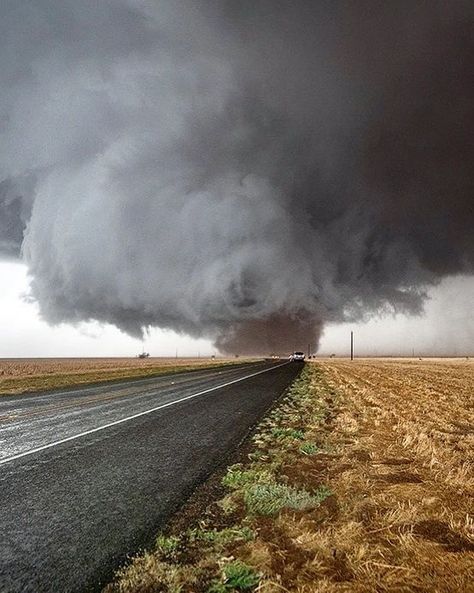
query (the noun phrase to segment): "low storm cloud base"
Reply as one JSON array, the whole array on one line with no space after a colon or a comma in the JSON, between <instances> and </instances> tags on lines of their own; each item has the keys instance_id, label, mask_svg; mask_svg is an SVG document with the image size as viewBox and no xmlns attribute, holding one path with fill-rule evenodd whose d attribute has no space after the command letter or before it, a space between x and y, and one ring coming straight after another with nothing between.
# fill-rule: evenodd
<instances>
[{"instance_id":1,"label":"low storm cloud base","mask_svg":"<svg viewBox=\"0 0 474 593\"><path fill-rule=\"evenodd\" d=\"M45 319L52 323L96 320L112 323L136 337L149 325L212 338L222 352L256 354L316 347L324 323L361 319L383 311L421 313L426 291L447 275L473 273L474 251L473 223L474 9L470 1L351 2L262 0L244 1L70 0L16 1L0 7L0 250L3 257L23 257L30 270L33 294Z\"/></svg>"}]
</instances>

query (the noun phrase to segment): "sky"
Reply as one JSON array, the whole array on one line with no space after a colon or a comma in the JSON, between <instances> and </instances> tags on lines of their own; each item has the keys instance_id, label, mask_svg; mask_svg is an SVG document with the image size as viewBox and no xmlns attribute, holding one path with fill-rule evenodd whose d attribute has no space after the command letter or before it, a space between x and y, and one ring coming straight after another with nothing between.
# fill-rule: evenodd
<instances>
[{"instance_id":1,"label":"sky","mask_svg":"<svg viewBox=\"0 0 474 593\"><path fill-rule=\"evenodd\" d=\"M202 356L210 356L217 353L209 340L195 339L169 331L152 330L144 341L129 336L112 325L95 322L84 322L73 325L64 323L53 326L42 319L37 304L29 298L29 282L26 265L18 262L0 262L0 358L37 357L106 357L110 356L131 357L138 355L144 349L154 356Z\"/></svg>"},{"instance_id":2,"label":"sky","mask_svg":"<svg viewBox=\"0 0 474 593\"><path fill-rule=\"evenodd\" d=\"M64 350L130 352L153 327L148 349L160 353L205 348L230 355L282 353L312 344L321 351L343 349L349 327L355 327L358 347L399 353L402 349L451 352L464 350L469 340L474 259L474 5L472 0L384 2L371 1L285 0L19 0L0 2L0 256L4 325L2 342L23 353L29 347L44 355ZM29 306L14 296L27 291Z\"/></svg>"},{"instance_id":3,"label":"sky","mask_svg":"<svg viewBox=\"0 0 474 593\"><path fill-rule=\"evenodd\" d=\"M324 355L334 354L347 356L350 351L350 331L354 331L354 343L356 356L474 356L474 318L473 309L474 279L470 277L454 277L443 280L440 285L432 290L421 314L412 316L402 315L376 316L364 323L342 323L327 327L322 339L319 354Z\"/></svg>"},{"instance_id":4,"label":"sky","mask_svg":"<svg viewBox=\"0 0 474 593\"><path fill-rule=\"evenodd\" d=\"M0 294L0 358L19 357L71 357L136 356L144 348L154 356L189 356L209 356L217 353L210 339L195 339L169 331L153 329L143 343L110 325L93 322L52 326L41 319L37 304L28 299L29 281L26 266L22 263L0 262L1 289ZM363 323L345 323L326 326L318 355L329 355L348 356L350 351L350 330L355 331L355 355L366 356L412 356L449 355L459 356L474 355L474 319L470 295L474 293L474 278L459 277L450 279L433 291L422 316L382 316ZM294 349L289 342L288 351Z\"/></svg>"}]
</instances>

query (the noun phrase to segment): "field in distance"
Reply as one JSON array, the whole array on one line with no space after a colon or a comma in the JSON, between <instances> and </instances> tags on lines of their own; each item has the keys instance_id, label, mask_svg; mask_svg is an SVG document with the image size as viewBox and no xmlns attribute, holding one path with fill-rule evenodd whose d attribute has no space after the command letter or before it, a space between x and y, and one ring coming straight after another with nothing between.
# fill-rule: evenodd
<instances>
[{"instance_id":1,"label":"field in distance","mask_svg":"<svg viewBox=\"0 0 474 593\"><path fill-rule=\"evenodd\" d=\"M70 358L0 359L0 395L39 391L105 381L109 381L154 376L165 373L212 367L245 362L247 359L225 358L163 358L151 357L143 359L137 358Z\"/></svg>"}]
</instances>

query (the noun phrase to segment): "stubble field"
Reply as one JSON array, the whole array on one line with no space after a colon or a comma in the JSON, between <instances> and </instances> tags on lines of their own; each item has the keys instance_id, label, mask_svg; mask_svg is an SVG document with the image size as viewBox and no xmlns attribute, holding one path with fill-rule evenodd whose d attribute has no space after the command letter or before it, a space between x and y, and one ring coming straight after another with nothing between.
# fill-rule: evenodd
<instances>
[{"instance_id":1,"label":"stubble field","mask_svg":"<svg viewBox=\"0 0 474 593\"><path fill-rule=\"evenodd\" d=\"M370 591L474 591L474 362L467 359L396 360L368 360L353 361L322 361L320 365L328 383L338 394L339 403L326 441L340 454L327 463L328 479L340 503L339 517L328 523L325 533L329 545L340 547L353 583L345 590ZM327 587L336 590L342 586Z\"/></svg>"}]
</instances>

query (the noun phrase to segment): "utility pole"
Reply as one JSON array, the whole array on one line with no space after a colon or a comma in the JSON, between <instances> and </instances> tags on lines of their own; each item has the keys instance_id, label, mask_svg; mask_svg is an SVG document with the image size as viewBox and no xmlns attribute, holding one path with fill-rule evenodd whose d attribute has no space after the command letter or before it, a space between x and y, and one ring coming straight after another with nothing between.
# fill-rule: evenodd
<instances>
[{"instance_id":1,"label":"utility pole","mask_svg":"<svg viewBox=\"0 0 474 593\"><path fill-rule=\"evenodd\" d=\"M353 331L351 331L351 361L355 360L354 359L354 346Z\"/></svg>"}]
</instances>

